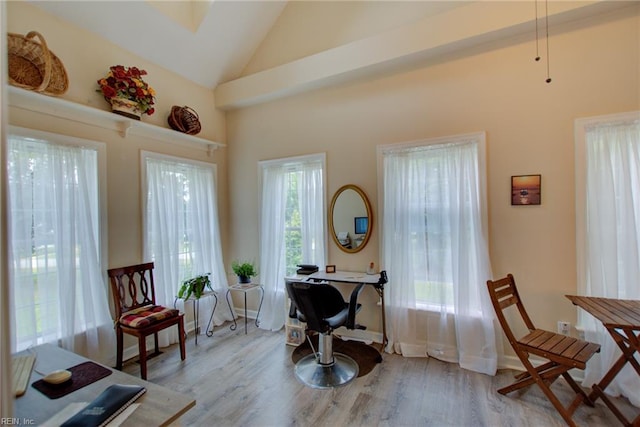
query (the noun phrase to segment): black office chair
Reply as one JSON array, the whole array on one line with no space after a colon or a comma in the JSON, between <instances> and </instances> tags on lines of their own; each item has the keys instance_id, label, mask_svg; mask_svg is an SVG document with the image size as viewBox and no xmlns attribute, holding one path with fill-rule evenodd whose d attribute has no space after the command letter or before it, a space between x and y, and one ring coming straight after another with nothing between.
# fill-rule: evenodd
<instances>
[{"instance_id":1,"label":"black office chair","mask_svg":"<svg viewBox=\"0 0 640 427\"><path fill-rule=\"evenodd\" d=\"M295 366L295 373L298 379L304 384L314 388L326 389L344 385L357 377L359 368L356 362L350 356L333 352L333 330L342 326L349 326L353 328L364 329L355 323L355 314L361 309L361 304L355 302L362 288L361 284L352 294L351 303L346 303L337 288L325 283L319 283L286 281L288 294L292 301L292 308L289 315L307 323L307 330L318 332L318 350L308 355L299 360Z\"/></svg>"}]
</instances>

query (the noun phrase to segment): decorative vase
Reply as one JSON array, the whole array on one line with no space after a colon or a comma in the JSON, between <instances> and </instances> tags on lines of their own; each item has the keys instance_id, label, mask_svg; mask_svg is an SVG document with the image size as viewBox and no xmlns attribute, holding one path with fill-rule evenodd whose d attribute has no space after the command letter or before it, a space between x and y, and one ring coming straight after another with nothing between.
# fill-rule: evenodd
<instances>
[{"instance_id":1,"label":"decorative vase","mask_svg":"<svg viewBox=\"0 0 640 427\"><path fill-rule=\"evenodd\" d=\"M135 120L140 120L142 113L137 102L129 99L123 98L111 98L110 100L112 108L112 112Z\"/></svg>"}]
</instances>

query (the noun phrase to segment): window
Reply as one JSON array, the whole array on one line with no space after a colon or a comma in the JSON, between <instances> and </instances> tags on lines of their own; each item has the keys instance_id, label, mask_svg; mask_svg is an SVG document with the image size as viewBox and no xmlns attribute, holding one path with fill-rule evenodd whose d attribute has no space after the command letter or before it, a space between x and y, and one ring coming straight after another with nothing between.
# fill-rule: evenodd
<instances>
[{"instance_id":1,"label":"window","mask_svg":"<svg viewBox=\"0 0 640 427\"><path fill-rule=\"evenodd\" d=\"M640 203L636 196L640 190L640 113L629 113L617 115L578 120L577 127L576 149L577 153L577 211L579 282L584 292L588 295L633 299L640 296L639 288L633 284L640 280L639 263L640 243Z\"/></svg>"},{"instance_id":2,"label":"window","mask_svg":"<svg viewBox=\"0 0 640 427\"><path fill-rule=\"evenodd\" d=\"M310 156L302 158L285 159L278 161L270 161L261 163L265 175L275 174L282 185L282 193L273 191L274 182L263 181L263 197L274 194L282 194L282 200L284 211L284 267L286 275L294 275L297 269L297 265L302 263L319 265L324 263L324 214L323 161L325 156ZM271 206L270 200L263 200L263 208Z\"/></svg>"},{"instance_id":3,"label":"window","mask_svg":"<svg viewBox=\"0 0 640 427\"><path fill-rule=\"evenodd\" d=\"M324 192L320 189L312 190L303 187L309 183L314 187L322 183L322 169L316 169L317 165L313 165L311 169L296 167L288 167L283 172L286 189L286 200L284 229L285 235L285 272L286 276L295 275L299 264L308 264L319 263L324 257L324 233L322 229L323 220L316 229L309 234L308 230L317 226L307 223L311 220L318 220L316 212L308 212L305 206L314 205L314 209L323 209L323 196ZM306 198L310 196L321 197L313 201ZM317 176L310 179L309 174ZM306 241L303 245L303 234Z\"/></svg>"},{"instance_id":4,"label":"window","mask_svg":"<svg viewBox=\"0 0 640 427\"><path fill-rule=\"evenodd\" d=\"M104 193L101 183L104 179L104 146L98 143L12 127L8 140L8 185L10 280L13 295L12 314L14 322L13 346L17 351L46 342L61 342L66 349L74 350L74 338L85 333L89 345L97 343L97 327L111 323L105 284L102 279L102 246L104 241L101 235L101 198Z\"/></svg>"},{"instance_id":5,"label":"window","mask_svg":"<svg viewBox=\"0 0 640 427\"><path fill-rule=\"evenodd\" d=\"M161 278L157 282L162 288L157 297L161 304L173 303L176 293L181 282L196 275L211 273L211 282L220 289L226 288L227 284L222 255L218 219L215 183L215 165L146 152L143 152L143 166L146 188L144 206L144 230L145 259L155 261L154 276Z\"/></svg>"},{"instance_id":6,"label":"window","mask_svg":"<svg viewBox=\"0 0 640 427\"><path fill-rule=\"evenodd\" d=\"M460 262L472 264L485 255L476 252L478 236L483 237L486 229L483 213L484 199L484 185L482 155L483 139L477 135L440 139L407 145L389 145L382 148L384 184L384 218L383 223L385 263L389 270L406 272L408 281L411 285L409 304L423 309L445 307L447 311L454 311L455 286L457 273L455 267ZM470 249L470 254L465 251L466 247Z\"/></svg>"},{"instance_id":7,"label":"window","mask_svg":"<svg viewBox=\"0 0 640 427\"><path fill-rule=\"evenodd\" d=\"M295 170L285 172L286 192L285 225L285 269L286 275L294 275L297 269L297 265L302 263L302 221L300 209L300 194L299 190L300 172Z\"/></svg>"},{"instance_id":8,"label":"window","mask_svg":"<svg viewBox=\"0 0 640 427\"><path fill-rule=\"evenodd\" d=\"M305 156L260 162L262 193L261 207L260 250L261 277L265 291L265 297L261 319L261 327L273 330L279 329L284 324L284 277L295 274L299 263L325 266L326 233L324 176L325 162L325 154L317 154Z\"/></svg>"},{"instance_id":9,"label":"window","mask_svg":"<svg viewBox=\"0 0 640 427\"><path fill-rule=\"evenodd\" d=\"M486 291L486 281L492 277L486 235L487 225L485 203L484 133L477 133L423 141L417 143L387 145L378 148L382 180L382 261L388 273L390 286L385 287L389 344L387 349L409 356L435 355L442 360L456 361L464 368L493 375L497 368L497 355L493 313Z\"/></svg>"},{"instance_id":10,"label":"window","mask_svg":"<svg viewBox=\"0 0 640 427\"><path fill-rule=\"evenodd\" d=\"M576 120L576 239L578 288L580 294L607 298L640 299L640 198L640 111ZM587 340L602 344L600 356L586 366L584 386L589 386L599 380L620 355L619 349L600 323L582 310L578 310L578 320ZM637 391L640 387L640 378L631 370L623 369L606 390L614 395L623 394L636 405L640 405Z\"/></svg>"}]
</instances>

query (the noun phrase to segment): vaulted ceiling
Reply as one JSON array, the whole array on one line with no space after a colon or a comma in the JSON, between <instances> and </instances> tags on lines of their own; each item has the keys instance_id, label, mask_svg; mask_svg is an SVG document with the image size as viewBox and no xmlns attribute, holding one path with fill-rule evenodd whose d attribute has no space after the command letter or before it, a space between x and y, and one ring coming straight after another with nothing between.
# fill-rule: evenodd
<instances>
[{"instance_id":1,"label":"vaulted ceiling","mask_svg":"<svg viewBox=\"0 0 640 427\"><path fill-rule=\"evenodd\" d=\"M162 1L134 0L125 1L113 0L109 1L29 0L34 4L63 20L97 34L137 55L185 77L193 82L211 88L240 76L243 70L278 19L289 2L278 0L198 0ZM374 0L377 4L392 3L398 5L410 3L412 8L420 14L415 19L459 6L463 1L431 1L413 2L397 1L386 2ZM398 19L407 20L406 13L404 19L387 14L388 28L404 23ZM323 2L335 12L339 13L335 1L313 0L317 3ZM345 20L354 20L351 16L335 17L340 26L345 27ZM351 7L350 12L357 10ZM341 4L353 3L345 1Z\"/></svg>"},{"instance_id":2,"label":"vaulted ceiling","mask_svg":"<svg viewBox=\"0 0 640 427\"><path fill-rule=\"evenodd\" d=\"M286 5L288 1L248 1L192 0L170 1L68 1L32 1L32 3L63 20L97 34L137 55L174 72L202 86L213 88L220 83L234 78L239 75Z\"/></svg>"},{"instance_id":3,"label":"vaulted ceiling","mask_svg":"<svg viewBox=\"0 0 640 427\"><path fill-rule=\"evenodd\" d=\"M215 89L216 105L223 109L237 108L364 76L414 66L418 63L484 48L488 45L516 39L533 39L537 25L534 4L545 14L546 1L475 1L413 1L391 0L387 1L273 0L89 1L27 0L63 20L97 34L143 58L203 86ZM549 1L549 22L551 26L603 14L613 9L632 5L637 2L619 1L558 1ZM268 52L274 60L265 61L262 52Z\"/></svg>"}]
</instances>

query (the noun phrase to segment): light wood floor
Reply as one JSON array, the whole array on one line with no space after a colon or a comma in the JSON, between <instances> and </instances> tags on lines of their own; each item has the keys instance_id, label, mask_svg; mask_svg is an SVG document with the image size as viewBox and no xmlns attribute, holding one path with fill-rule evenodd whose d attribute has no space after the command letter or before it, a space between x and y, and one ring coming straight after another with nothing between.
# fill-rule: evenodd
<instances>
[{"instance_id":1,"label":"light wood floor","mask_svg":"<svg viewBox=\"0 0 640 427\"><path fill-rule=\"evenodd\" d=\"M181 418L182 426L519 426L561 426L566 425L538 387L532 386L525 392L516 392L508 396L499 395L495 390L512 382L513 371L503 370L493 377L460 369L457 365L424 358L405 358L397 355L383 354L384 360L370 373L343 387L331 390L318 390L305 387L295 378L291 358L292 347L284 344L284 332L271 332L260 330L250 323L248 334L244 335L244 323L239 322L237 331L229 331L229 323L216 328L212 337L199 335L197 347L192 333L187 339L187 359L181 363L178 346L167 347L164 354L150 360L148 366L148 377L150 381L193 396L198 403ZM583 406L576 411L574 419L580 426L612 426L621 425L604 404L599 400L594 408ZM571 390L563 380L558 380L553 387L563 402L569 402ZM640 411L623 399L614 400L630 419ZM124 371L139 376L139 366L134 360L125 364Z\"/></svg>"}]
</instances>

